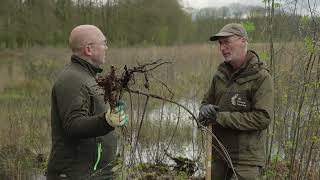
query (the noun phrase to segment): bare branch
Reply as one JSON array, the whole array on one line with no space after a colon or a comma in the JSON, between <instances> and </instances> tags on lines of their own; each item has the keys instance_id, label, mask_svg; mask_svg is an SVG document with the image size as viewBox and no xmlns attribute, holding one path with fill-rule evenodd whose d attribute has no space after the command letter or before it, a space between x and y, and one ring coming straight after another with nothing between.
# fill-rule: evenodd
<instances>
[{"instance_id":1,"label":"bare branch","mask_svg":"<svg viewBox=\"0 0 320 180\"><path fill-rule=\"evenodd\" d=\"M183 105L173 100L164 98L160 96L153 94L151 94L143 92L136 90L128 89L126 90L132 93L139 94L149 97L153 97L151 98L162 100L175 104L180 107L187 111L191 116L193 120L195 120L199 128L200 126L200 125L195 115L187 108Z\"/></svg>"}]
</instances>

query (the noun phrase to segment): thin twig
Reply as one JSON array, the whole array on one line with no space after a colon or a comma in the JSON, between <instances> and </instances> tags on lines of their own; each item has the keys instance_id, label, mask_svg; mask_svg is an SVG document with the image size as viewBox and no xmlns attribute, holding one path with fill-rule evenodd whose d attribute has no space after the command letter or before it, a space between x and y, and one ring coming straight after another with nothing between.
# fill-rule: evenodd
<instances>
[{"instance_id":1,"label":"thin twig","mask_svg":"<svg viewBox=\"0 0 320 180\"><path fill-rule=\"evenodd\" d=\"M149 97L151 97L157 99L163 100L177 105L180 107L181 107L187 111L197 123L198 127L199 127L200 124L199 123L195 115L187 108L183 105L173 100L167 99L157 95L148 93L142 92L138 90L127 89L127 91L132 93L139 94Z\"/></svg>"},{"instance_id":2,"label":"thin twig","mask_svg":"<svg viewBox=\"0 0 320 180\"><path fill-rule=\"evenodd\" d=\"M149 96L147 96L146 99L145 104L142 115L141 120L139 126L137 137L135 143L133 147L133 154L136 150L136 149L140 135L141 130L143 122L145 115L146 110L149 98Z\"/></svg>"},{"instance_id":3,"label":"thin twig","mask_svg":"<svg viewBox=\"0 0 320 180\"><path fill-rule=\"evenodd\" d=\"M170 99L172 99L174 96L174 94L172 90L167 86L165 82L161 81L162 80L155 78L151 73L150 76L157 81L167 89L167 90L171 95Z\"/></svg>"}]
</instances>

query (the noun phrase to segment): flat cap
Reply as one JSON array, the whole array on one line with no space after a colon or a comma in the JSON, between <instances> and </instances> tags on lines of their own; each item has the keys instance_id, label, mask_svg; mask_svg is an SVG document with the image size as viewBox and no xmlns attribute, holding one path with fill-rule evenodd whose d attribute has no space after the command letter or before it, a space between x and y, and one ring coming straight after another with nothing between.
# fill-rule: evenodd
<instances>
[{"instance_id":1,"label":"flat cap","mask_svg":"<svg viewBox=\"0 0 320 180\"><path fill-rule=\"evenodd\" d=\"M236 23L232 23L225 25L217 34L210 36L210 41L214 41L218 40L219 37L225 37L229 36L236 35L246 38L248 41L248 36L246 31L244 27L240 24Z\"/></svg>"}]
</instances>

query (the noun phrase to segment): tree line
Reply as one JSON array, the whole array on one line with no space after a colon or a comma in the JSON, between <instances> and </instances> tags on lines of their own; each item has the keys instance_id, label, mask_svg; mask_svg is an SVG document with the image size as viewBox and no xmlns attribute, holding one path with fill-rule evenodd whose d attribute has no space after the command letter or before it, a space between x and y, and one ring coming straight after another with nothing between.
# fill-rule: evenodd
<instances>
[{"instance_id":1,"label":"tree line","mask_svg":"<svg viewBox=\"0 0 320 180\"><path fill-rule=\"evenodd\" d=\"M210 34L217 31L225 24L229 22L242 22L247 28L249 32L250 40L257 42L265 42L267 29L266 16L267 9L263 7L246 6L238 4L234 4L227 7L202 9L196 12L190 12L180 4L178 0L65 0L2 0L2 4L0 8L0 47L5 48L17 48L37 46L65 46L71 29L77 25L82 24L93 24L98 26L108 36L109 44L120 47L127 46L143 46L158 45L163 46L168 45L203 42L207 42ZM274 35L275 40L289 40L294 39L299 32L296 25L286 19L294 17L293 15L281 13L276 13ZM300 16L295 16L295 18L303 18Z\"/></svg>"}]
</instances>

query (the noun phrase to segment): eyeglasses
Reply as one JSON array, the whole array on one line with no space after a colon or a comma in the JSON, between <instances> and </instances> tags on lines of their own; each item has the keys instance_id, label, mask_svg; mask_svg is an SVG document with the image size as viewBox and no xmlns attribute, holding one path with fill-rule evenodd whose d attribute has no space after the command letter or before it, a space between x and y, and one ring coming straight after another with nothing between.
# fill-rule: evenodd
<instances>
[{"instance_id":1,"label":"eyeglasses","mask_svg":"<svg viewBox=\"0 0 320 180\"><path fill-rule=\"evenodd\" d=\"M231 43L232 43L242 38L242 37L237 36L239 38L237 38L233 40L230 38L234 37L235 37L235 36L231 36L231 37L221 40L216 41L216 45L220 47L221 49L222 46L227 47L229 47Z\"/></svg>"},{"instance_id":2,"label":"eyeglasses","mask_svg":"<svg viewBox=\"0 0 320 180\"><path fill-rule=\"evenodd\" d=\"M107 44L107 40L103 40L102 42L98 43L89 43L86 45L99 44L97 45L102 45L106 47L108 47Z\"/></svg>"}]
</instances>

